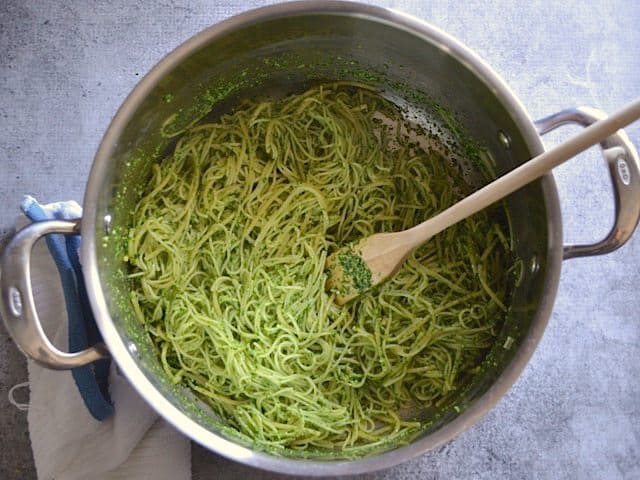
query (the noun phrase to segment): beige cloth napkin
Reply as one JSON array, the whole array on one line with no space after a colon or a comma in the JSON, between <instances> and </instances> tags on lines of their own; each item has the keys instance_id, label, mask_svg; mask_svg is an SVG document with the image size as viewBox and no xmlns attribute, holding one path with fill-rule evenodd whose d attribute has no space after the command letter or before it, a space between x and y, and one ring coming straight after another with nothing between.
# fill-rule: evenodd
<instances>
[{"instance_id":1,"label":"beige cloth napkin","mask_svg":"<svg viewBox=\"0 0 640 480\"><path fill-rule=\"evenodd\" d=\"M112 363L109 380L110 395L116 412L104 422L96 421L87 410L69 371L52 371L29 360L28 367L30 394L28 417L29 432L39 480L78 480L82 479L113 480L120 479L187 480L191 479L191 453L189 440L158 416L142 399ZM58 273L44 241L40 241L34 248L32 259L32 283L35 300L44 330L58 348L65 350L67 346L66 309ZM20 227L29 221L23 216L18 222Z\"/></svg>"}]
</instances>

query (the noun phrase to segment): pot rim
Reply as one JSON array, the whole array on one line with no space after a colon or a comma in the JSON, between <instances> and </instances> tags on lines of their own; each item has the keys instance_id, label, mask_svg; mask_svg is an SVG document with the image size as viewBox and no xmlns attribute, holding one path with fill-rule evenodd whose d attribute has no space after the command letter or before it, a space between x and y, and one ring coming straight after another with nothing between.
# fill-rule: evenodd
<instances>
[{"instance_id":1,"label":"pot rim","mask_svg":"<svg viewBox=\"0 0 640 480\"><path fill-rule=\"evenodd\" d=\"M547 210L548 245L544 287L539 304L526 337L511 362L489 389L459 416L435 432L405 446L374 456L356 460L307 460L279 457L244 447L224 438L196 423L166 399L137 365L133 352L118 332L110 316L98 272L96 245L103 223L96 218L99 190L108 168L112 152L124 128L146 96L163 77L193 52L213 40L241 28L260 22L288 16L323 14L354 16L384 23L406 31L444 50L471 70L496 96L509 111L533 156L542 153L544 148L532 121L524 107L504 81L485 61L455 38L424 21L394 10L347 1L310 0L277 4L247 11L211 26L183 43L159 62L135 87L118 110L105 134L95 157L88 179L84 200L84 213L81 226L82 234L81 256L87 290L98 327L112 356L131 384L153 409L182 433L214 452L244 464L281 473L311 476L365 473L397 465L435 448L454 438L475 423L503 397L522 372L539 343L550 317L559 282L562 259L562 242L561 219L558 195L553 176L549 173L540 179Z\"/></svg>"}]
</instances>

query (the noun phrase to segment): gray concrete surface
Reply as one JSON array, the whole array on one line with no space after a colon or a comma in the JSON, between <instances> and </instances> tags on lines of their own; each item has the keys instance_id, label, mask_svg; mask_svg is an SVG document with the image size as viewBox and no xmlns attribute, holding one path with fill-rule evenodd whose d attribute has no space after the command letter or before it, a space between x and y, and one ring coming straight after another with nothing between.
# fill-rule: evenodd
<instances>
[{"instance_id":1,"label":"gray concrete surface","mask_svg":"<svg viewBox=\"0 0 640 480\"><path fill-rule=\"evenodd\" d=\"M566 261L552 320L535 356L510 393L476 426L442 449L390 470L362 477L369 479L439 479L640 479L640 315L640 237L638 233L627 246L606 257ZM2 0L0 8L0 233L9 232L22 194L31 193L42 201L73 198L81 201L93 154L113 114L137 81L167 52L206 26L263 1L98 1L70 1ZM640 94L640 5L635 1L544 1L460 2L400 0L372 2L410 12L449 32L474 49L506 79L534 118L571 106L584 104L610 111ZM561 195L567 241L589 241L601 235L610 227L613 209L606 172L596 151L591 151L555 171ZM0 328L0 479L35 479L24 413L16 410L5 399L9 387L26 379L25 361ZM242 467L195 446L193 457L193 478L240 478L273 479L282 477ZM544 139L551 145L575 131L569 127ZM640 146L640 124L627 129L633 141Z\"/></svg>"}]
</instances>

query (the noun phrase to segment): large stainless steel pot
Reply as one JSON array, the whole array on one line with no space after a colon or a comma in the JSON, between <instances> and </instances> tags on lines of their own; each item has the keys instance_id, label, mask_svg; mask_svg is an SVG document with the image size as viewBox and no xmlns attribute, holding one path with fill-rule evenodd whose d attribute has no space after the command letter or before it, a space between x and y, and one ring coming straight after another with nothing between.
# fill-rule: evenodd
<instances>
[{"instance_id":1,"label":"large stainless steel pot","mask_svg":"<svg viewBox=\"0 0 640 480\"><path fill-rule=\"evenodd\" d=\"M543 151L540 135L568 122L588 125L603 114L589 109L570 109L533 123L506 84L478 57L454 39L431 26L401 13L353 3L313 1L277 5L247 12L207 29L169 54L137 86L116 114L99 148L87 184L82 222L51 221L34 224L17 233L3 252L0 308L8 330L25 354L48 368L67 369L110 355L146 401L179 430L211 450L242 463L279 472L310 475L350 474L389 467L441 445L472 425L506 393L526 365L542 335L552 310L563 258L602 254L620 247L631 236L640 216L640 163L636 152L622 131L600 144L611 173L616 209L615 225L607 237L594 245L562 246L562 227L557 192L551 174L507 198L506 204L511 216L514 248L526 267L514 285L509 316L480 373L416 440L407 445L362 459L307 459L279 457L256 451L229 432L195 399L166 380L128 307L120 257L114 235L128 224L127 212L146 169L161 151L154 149L163 142L160 132L167 117L178 112L171 126L184 126L211 107L221 111L234 99L257 92L284 90L319 79L367 81L399 96L419 112L427 112L434 101L457 116L468 135L486 146L494 159L499 175ZM55 348L44 335L35 309L29 277L29 257L32 246L43 234L82 232L81 260L94 314L106 344L76 353L64 353Z\"/></svg>"}]
</instances>

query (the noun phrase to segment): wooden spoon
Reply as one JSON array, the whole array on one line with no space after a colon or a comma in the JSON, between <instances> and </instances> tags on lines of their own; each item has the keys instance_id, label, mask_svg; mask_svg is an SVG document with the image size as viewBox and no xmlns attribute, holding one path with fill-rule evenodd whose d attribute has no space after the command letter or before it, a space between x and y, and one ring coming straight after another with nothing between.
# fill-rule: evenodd
<instances>
[{"instance_id":1,"label":"wooden spoon","mask_svg":"<svg viewBox=\"0 0 640 480\"><path fill-rule=\"evenodd\" d=\"M605 119L596 122L568 140L532 159L480 189L442 212L424 222L404 231L375 234L339 249L327 258L325 268L328 274L326 285L327 291L335 293L335 301L339 306L391 277L397 272L411 252L438 233L460 221L485 208L545 174L552 169L590 147L600 142L621 128L640 118L640 97L627 106Z\"/></svg>"}]
</instances>

